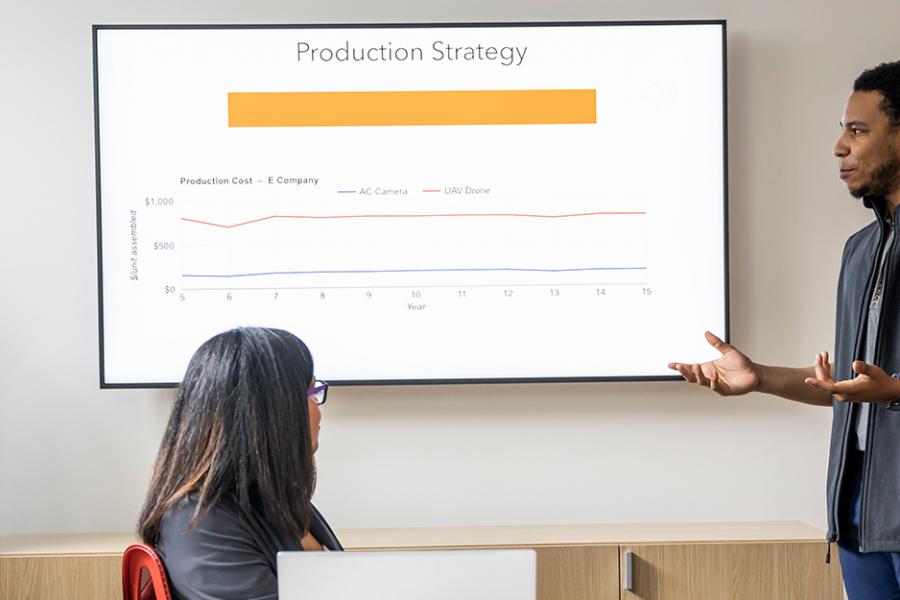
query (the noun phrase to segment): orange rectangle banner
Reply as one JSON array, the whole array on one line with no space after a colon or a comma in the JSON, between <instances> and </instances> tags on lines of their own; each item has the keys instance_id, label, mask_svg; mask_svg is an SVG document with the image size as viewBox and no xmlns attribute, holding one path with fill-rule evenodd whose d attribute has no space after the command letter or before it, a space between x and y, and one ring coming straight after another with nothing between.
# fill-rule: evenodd
<instances>
[{"instance_id":1,"label":"orange rectangle banner","mask_svg":"<svg viewBox=\"0 0 900 600\"><path fill-rule=\"evenodd\" d=\"M229 127L410 126L449 125L580 124L596 124L596 89L576 89L571 90L506 90L428 91L334 92L233 92L228 94L228 109Z\"/></svg>"}]
</instances>

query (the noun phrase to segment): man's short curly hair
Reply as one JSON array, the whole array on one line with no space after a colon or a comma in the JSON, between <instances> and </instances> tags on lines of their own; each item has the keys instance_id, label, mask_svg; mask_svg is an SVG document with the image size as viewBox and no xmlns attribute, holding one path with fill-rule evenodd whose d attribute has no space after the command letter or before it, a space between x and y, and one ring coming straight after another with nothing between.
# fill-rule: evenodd
<instances>
[{"instance_id":1,"label":"man's short curly hair","mask_svg":"<svg viewBox=\"0 0 900 600\"><path fill-rule=\"evenodd\" d=\"M876 91L882 94L883 98L881 109L890 120L892 128L900 127L900 61L884 63L863 72L854 82L854 91Z\"/></svg>"}]
</instances>

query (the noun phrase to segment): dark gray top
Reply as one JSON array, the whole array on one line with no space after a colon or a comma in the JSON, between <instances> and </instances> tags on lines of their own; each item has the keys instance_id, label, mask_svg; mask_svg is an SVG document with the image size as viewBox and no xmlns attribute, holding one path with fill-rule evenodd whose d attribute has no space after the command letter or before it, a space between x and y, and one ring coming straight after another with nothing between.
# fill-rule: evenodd
<instances>
[{"instance_id":1,"label":"dark gray top","mask_svg":"<svg viewBox=\"0 0 900 600\"><path fill-rule=\"evenodd\" d=\"M277 594L276 553L281 550L302 551L301 543L285 532L278 531L258 514L249 514L227 504L213 508L198 523L193 530L188 527L196 506L196 499L187 499L172 507L163 518L157 550L166 568L174 600L276 600ZM309 532L328 550L343 550L332 530L318 511L313 506L313 520Z\"/></svg>"},{"instance_id":2,"label":"dark gray top","mask_svg":"<svg viewBox=\"0 0 900 600\"><path fill-rule=\"evenodd\" d=\"M884 291L884 284L886 277L886 257L890 254L894 239L892 223L889 219L885 222L886 240L880 256L877 279L868 307L868 317L866 323L866 333L863 339L863 345L861 350L862 360L868 364L874 364L877 338L882 310ZM865 451L867 440L867 431L869 419L870 404L862 403L855 406L855 422L855 431L857 439L857 450Z\"/></svg>"}]
</instances>

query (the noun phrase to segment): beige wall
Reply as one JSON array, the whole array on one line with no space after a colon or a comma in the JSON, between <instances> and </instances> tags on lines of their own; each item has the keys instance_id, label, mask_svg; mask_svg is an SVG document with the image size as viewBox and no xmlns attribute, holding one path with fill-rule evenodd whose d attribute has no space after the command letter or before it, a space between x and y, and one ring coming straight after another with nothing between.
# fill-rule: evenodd
<instances>
[{"instance_id":1,"label":"beige wall","mask_svg":"<svg viewBox=\"0 0 900 600\"><path fill-rule=\"evenodd\" d=\"M900 4L893 0L852 4L830 0L717 2L710 0L626 2L469 0L454 2L332 0L307 3L262 0L253 4L232 0L129 2L117 0L3 2L0 6L0 176L4 218L0 220L0 312L5 340L0 355L0 533L126 530L134 523L172 397L171 391L102 391L98 390L96 278L90 24L96 22L323 22L726 18L729 22L732 328L733 340L761 362L808 365L817 350L831 349L835 283L842 241L870 218L842 188L831 153L843 102L858 71L879 61L900 58ZM527 523L800 519L824 526L824 477L830 412L760 396L726 400L678 383L603 384L336 389L326 406L320 455L318 504L336 527Z\"/></svg>"}]
</instances>

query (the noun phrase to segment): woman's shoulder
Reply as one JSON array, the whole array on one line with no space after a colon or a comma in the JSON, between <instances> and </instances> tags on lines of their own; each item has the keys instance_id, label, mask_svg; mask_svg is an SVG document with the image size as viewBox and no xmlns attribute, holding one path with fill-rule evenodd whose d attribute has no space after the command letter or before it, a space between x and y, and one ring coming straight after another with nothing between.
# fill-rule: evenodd
<instances>
[{"instance_id":1,"label":"woman's shoulder","mask_svg":"<svg viewBox=\"0 0 900 600\"><path fill-rule=\"evenodd\" d=\"M241 548L252 549L270 558L274 567L275 554L281 550L299 550L299 541L292 538L288 533L275 526L258 511L250 509L242 509L235 499L223 498L201 512L199 500L196 496L189 496L173 504L163 517L160 529L160 540L158 545L163 547L178 543L182 544L203 543L207 544L214 542Z\"/></svg>"},{"instance_id":2,"label":"woman's shoulder","mask_svg":"<svg viewBox=\"0 0 900 600\"><path fill-rule=\"evenodd\" d=\"M196 532L242 529L242 520L238 512L230 506L229 502L219 502L207 508L202 515L197 515L200 505L198 497L192 495L183 498L175 502L167 511L161 521L160 537L161 541L167 537L189 535Z\"/></svg>"},{"instance_id":3,"label":"woman's shoulder","mask_svg":"<svg viewBox=\"0 0 900 600\"><path fill-rule=\"evenodd\" d=\"M173 505L163 517L157 550L169 574L170 580L178 598L216 597L220 598L273 597L277 592L275 573L275 557L278 550L266 531L262 531L247 522L241 513L226 502L218 503L196 518L199 503L196 498L186 498Z\"/></svg>"},{"instance_id":4,"label":"woman's shoulder","mask_svg":"<svg viewBox=\"0 0 900 600\"><path fill-rule=\"evenodd\" d=\"M172 505L162 518L157 550L164 561L189 561L195 555L208 555L210 550L223 553L240 549L250 549L258 546L253 533L234 510L225 503L218 503L210 507L202 513L198 513L199 503L196 498L185 498Z\"/></svg>"}]
</instances>

